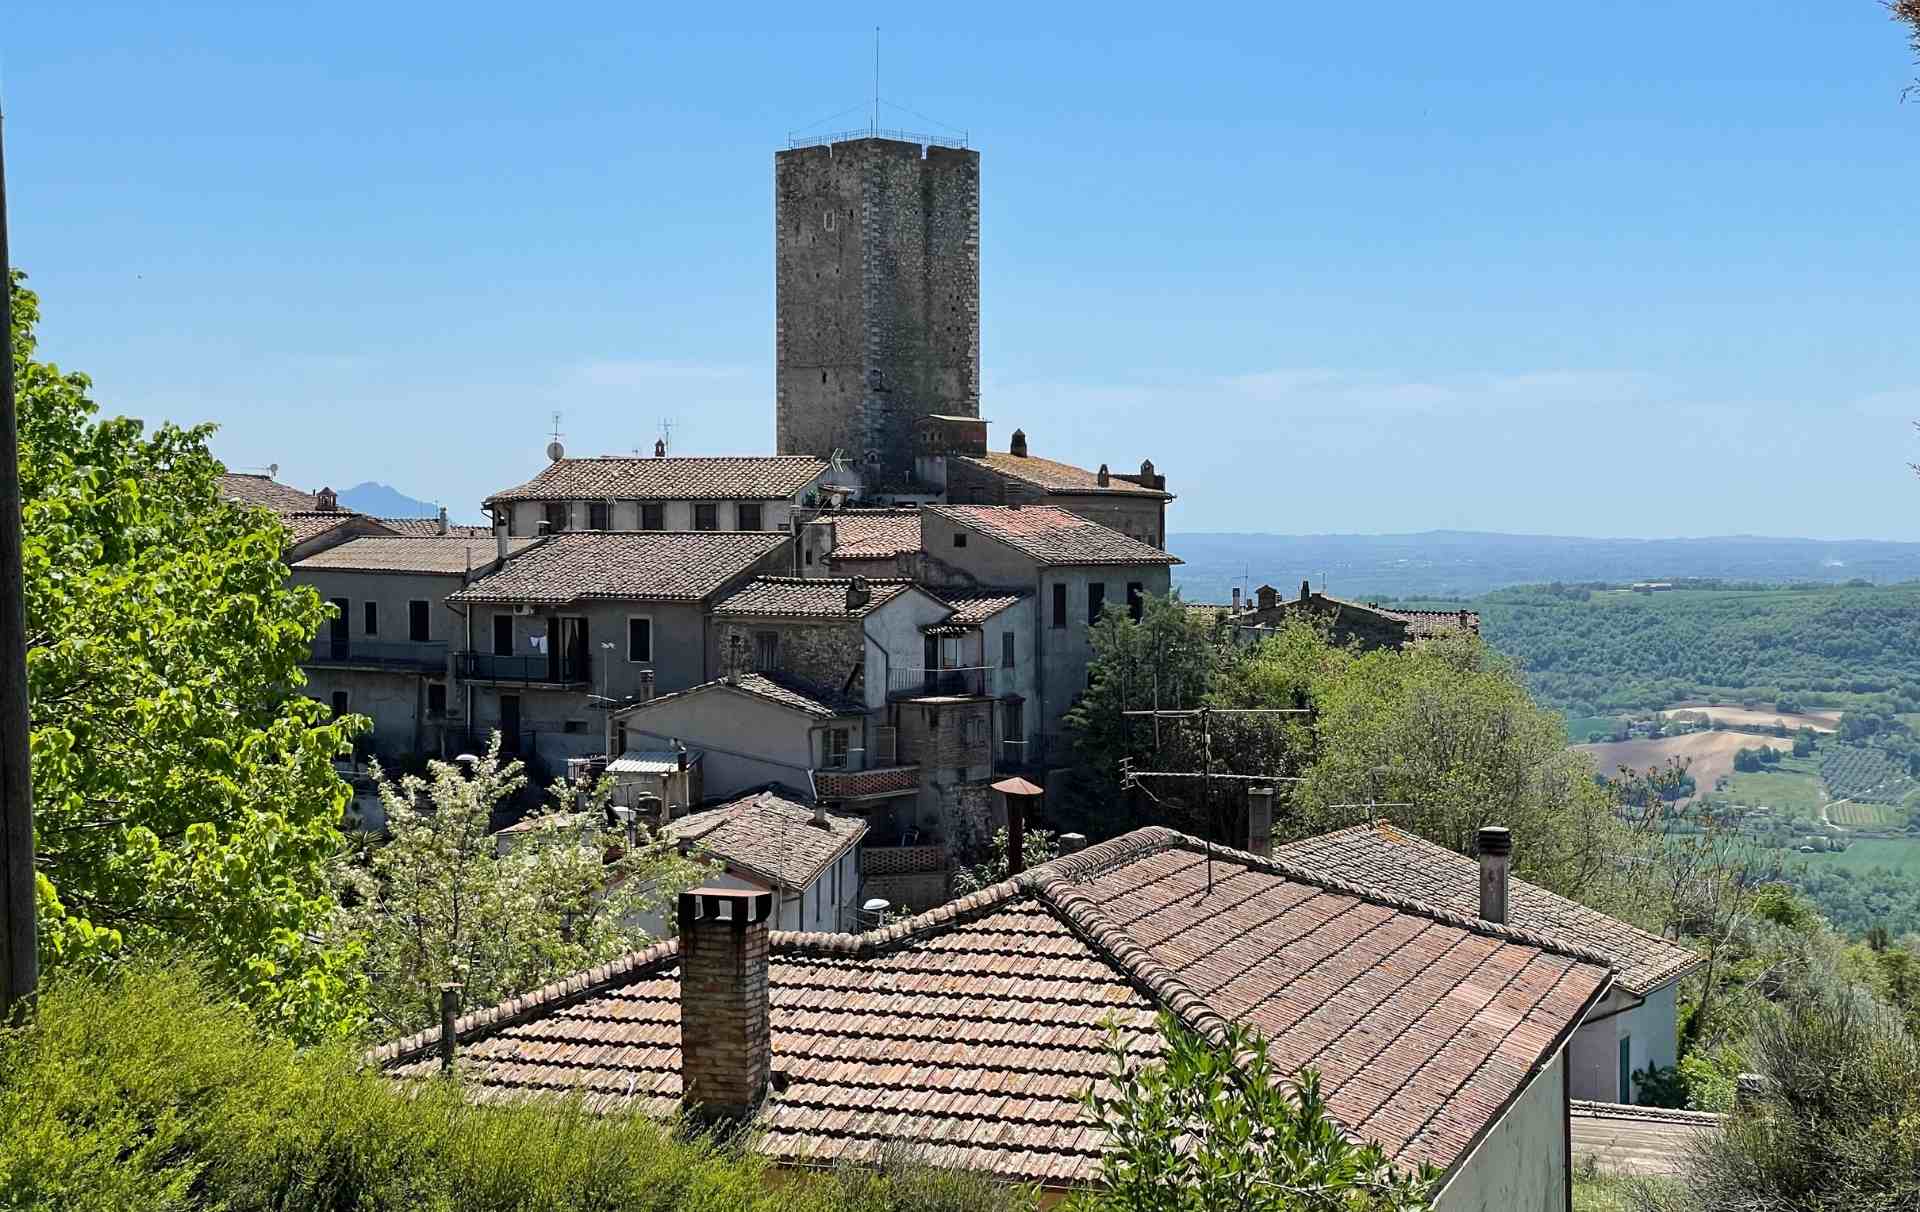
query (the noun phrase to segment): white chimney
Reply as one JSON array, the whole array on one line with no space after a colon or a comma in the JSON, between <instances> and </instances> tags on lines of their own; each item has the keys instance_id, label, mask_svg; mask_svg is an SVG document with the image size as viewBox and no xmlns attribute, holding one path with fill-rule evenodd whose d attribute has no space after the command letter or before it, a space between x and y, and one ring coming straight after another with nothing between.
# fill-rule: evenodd
<instances>
[{"instance_id":1,"label":"white chimney","mask_svg":"<svg viewBox=\"0 0 1920 1212\"><path fill-rule=\"evenodd\" d=\"M445 506L439 506L436 531L440 535L445 535L449 533L449 525L448 512Z\"/></svg>"},{"instance_id":2,"label":"white chimney","mask_svg":"<svg viewBox=\"0 0 1920 1212\"><path fill-rule=\"evenodd\" d=\"M1248 790L1248 833L1246 849L1251 853L1271 857L1274 789L1271 785L1255 785Z\"/></svg>"},{"instance_id":3,"label":"white chimney","mask_svg":"<svg viewBox=\"0 0 1920 1212\"><path fill-rule=\"evenodd\" d=\"M506 506L494 514L494 526L496 542L496 559L502 563L507 559L510 547L509 536L508 510L512 506Z\"/></svg>"},{"instance_id":4,"label":"white chimney","mask_svg":"<svg viewBox=\"0 0 1920 1212\"><path fill-rule=\"evenodd\" d=\"M1480 864L1480 915L1483 920L1497 924L1507 924L1509 920L1509 893L1512 841L1509 828L1502 826L1485 826L1478 831L1477 842Z\"/></svg>"}]
</instances>

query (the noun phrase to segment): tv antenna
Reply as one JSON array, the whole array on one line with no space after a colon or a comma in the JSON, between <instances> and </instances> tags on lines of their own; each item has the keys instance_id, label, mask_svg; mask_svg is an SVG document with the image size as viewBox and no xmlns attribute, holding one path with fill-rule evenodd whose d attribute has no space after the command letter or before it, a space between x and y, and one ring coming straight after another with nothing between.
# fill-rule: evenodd
<instances>
[{"instance_id":1,"label":"tv antenna","mask_svg":"<svg viewBox=\"0 0 1920 1212\"><path fill-rule=\"evenodd\" d=\"M547 447L547 454L551 461L558 462L564 458L565 452L562 442L561 422L562 414L558 411L551 413L552 421L552 429L551 440Z\"/></svg>"},{"instance_id":2,"label":"tv antenna","mask_svg":"<svg viewBox=\"0 0 1920 1212\"><path fill-rule=\"evenodd\" d=\"M664 451L671 453L673 433L676 423L674 419L663 416L659 421L659 441L664 444Z\"/></svg>"}]
</instances>

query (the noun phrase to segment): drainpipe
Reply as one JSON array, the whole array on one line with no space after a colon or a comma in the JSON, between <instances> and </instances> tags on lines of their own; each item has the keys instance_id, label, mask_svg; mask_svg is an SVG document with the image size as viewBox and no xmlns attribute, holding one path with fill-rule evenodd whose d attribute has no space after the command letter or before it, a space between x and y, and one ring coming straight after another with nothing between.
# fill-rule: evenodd
<instances>
[{"instance_id":1,"label":"drainpipe","mask_svg":"<svg viewBox=\"0 0 1920 1212\"><path fill-rule=\"evenodd\" d=\"M1038 719L1036 723L1043 729L1048 718L1045 691L1045 665L1041 652L1045 630L1051 626L1050 621L1043 623L1043 611L1050 609L1050 604L1044 601L1045 573L1044 568L1037 574L1036 583L1034 624L1034 677ZM1043 730L1040 735L1046 736Z\"/></svg>"}]
</instances>

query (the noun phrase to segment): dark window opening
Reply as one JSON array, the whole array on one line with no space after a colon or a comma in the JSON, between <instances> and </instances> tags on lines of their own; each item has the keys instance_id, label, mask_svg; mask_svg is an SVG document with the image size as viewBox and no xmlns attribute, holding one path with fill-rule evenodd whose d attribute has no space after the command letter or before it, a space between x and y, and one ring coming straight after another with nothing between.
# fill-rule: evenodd
<instances>
[{"instance_id":1,"label":"dark window opening","mask_svg":"<svg viewBox=\"0 0 1920 1212\"><path fill-rule=\"evenodd\" d=\"M569 508L566 502L549 502L544 507L544 516L550 533L557 533L567 529Z\"/></svg>"},{"instance_id":2,"label":"dark window opening","mask_svg":"<svg viewBox=\"0 0 1920 1212\"><path fill-rule=\"evenodd\" d=\"M1142 619L1144 611L1144 586L1142 582L1129 582L1127 586L1127 598L1129 615L1133 621L1138 622Z\"/></svg>"},{"instance_id":3,"label":"dark window opening","mask_svg":"<svg viewBox=\"0 0 1920 1212\"><path fill-rule=\"evenodd\" d=\"M629 618L628 623L629 633L628 638L629 662L647 662L652 660L651 649L651 620L646 618Z\"/></svg>"},{"instance_id":4,"label":"dark window opening","mask_svg":"<svg viewBox=\"0 0 1920 1212\"><path fill-rule=\"evenodd\" d=\"M447 711L447 686L443 683L430 683L427 688L427 708L429 716L444 717Z\"/></svg>"},{"instance_id":5,"label":"dark window opening","mask_svg":"<svg viewBox=\"0 0 1920 1212\"><path fill-rule=\"evenodd\" d=\"M1106 587L1104 583L1089 583L1088 588L1088 612L1087 616L1089 625L1097 623L1104 605Z\"/></svg>"},{"instance_id":6,"label":"dark window opening","mask_svg":"<svg viewBox=\"0 0 1920 1212\"><path fill-rule=\"evenodd\" d=\"M349 692L342 690L336 690L331 693L331 710L333 717L337 719L348 714L350 701Z\"/></svg>"},{"instance_id":7,"label":"dark window opening","mask_svg":"<svg viewBox=\"0 0 1920 1212\"><path fill-rule=\"evenodd\" d=\"M771 671L777 668L779 637L778 632L760 632L755 634L755 669L759 671Z\"/></svg>"},{"instance_id":8,"label":"dark window opening","mask_svg":"<svg viewBox=\"0 0 1920 1212\"><path fill-rule=\"evenodd\" d=\"M1002 662L1002 666L1009 669L1015 667L1016 643L1015 634L1010 630L1002 633Z\"/></svg>"},{"instance_id":9,"label":"dark window opening","mask_svg":"<svg viewBox=\"0 0 1920 1212\"><path fill-rule=\"evenodd\" d=\"M363 604L364 620L364 631L369 637L378 635L378 610L377 603L373 601L368 601Z\"/></svg>"},{"instance_id":10,"label":"dark window opening","mask_svg":"<svg viewBox=\"0 0 1920 1212\"><path fill-rule=\"evenodd\" d=\"M956 532L953 536L953 546L956 548L964 548L967 544L967 535L962 532Z\"/></svg>"},{"instance_id":11,"label":"dark window opening","mask_svg":"<svg viewBox=\"0 0 1920 1212\"><path fill-rule=\"evenodd\" d=\"M511 656L514 651L514 633L513 616L505 613L496 613L493 618L492 652L498 656Z\"/></svg>"},{"instance_id":12,"label":"dark window opening","mask_svg":"<svg viewBox=\"0 0 1920 1212\"><path fill-rule=\"evenodd\" d=\"M737 529L741 531L758 531L762 529L762 507L760 503L743 503L736 504L737 520Z\"/></svg>"},{"instance_id":13,"label":"dark window opening","mask_svg":"<svg viewBox=\"0 0 1920 1212\"><path fill-rule=\"evenodd\" d=\"M582 720L566 720L563 724L563 732L570 734L579 734L586 732L586 723Z\"/></svg>"},{"instance_id":14,"label":"dark window opening","mask_svg":"<svg viewBox=\"0 0 1920 1212\"><path fill-rule=\"evenodd\" d=\"M713 531L718 529L717 516L717 504L709 502L694 504L694 530L699 531Z\"/></svg>"},{"instance_id":15,"label":"dark window opening","mask_svg":"<svg viewBox=\"0 0 1920 1212\"><path fill-rule=\"evenodd\" d=\"M423 643L430 639L430 603L423 600L411 600L409 604L409 641Z\"/></svg>"},{"instance_id":16,"label":"dark window opening","mask_svg":"<svg viewBox=\"0 0 1920 1212\"><path fill-rule=\"evenodd\" d=\"M829 768L844 768L848 763L849 740L849 731L845 729L832 729L827 733L828 741L824 765Z\"/></svg>"},{"instance_id":17,"label":"dark window opening","mask_svg":"<svg viewBox=\"0 0 1920 1212\"><path fill-rule=\"evenodd\" d=\"M1055 584L1052 588L1052 627L1065 627L1067 623L1067 586L1063 584Z\"/></svg>"},{"instance_id":18,"label":"dark window opening","mask_svg":"<svg viewBox=\"0 0 1920 1212\"><path fill-rule=\"evenodd\" d=\"M664 505L659 503L643 503L640 507L640 529L645 530L656 531L664 529Z\"/></svg>"},{"instance_id":19,"label":"dark window opening","mask_svg":"<svg viewBox=\"0 0 1920 1212\"><path fill-rule=\"evenodd\" d=\"M589 529L602 531L610 529L609 514L610 512L608 502L593 502L588 505L589 521Z\"/></svg>"}]
</instances>

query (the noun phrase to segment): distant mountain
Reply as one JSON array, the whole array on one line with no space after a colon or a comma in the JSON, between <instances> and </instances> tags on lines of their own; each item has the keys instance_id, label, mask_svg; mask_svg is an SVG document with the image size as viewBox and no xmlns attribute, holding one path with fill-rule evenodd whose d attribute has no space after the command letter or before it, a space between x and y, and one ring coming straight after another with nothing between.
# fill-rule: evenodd
<instances>
[{"instance_id":1,"label":"distant mountain","mask_svg":"<svg viewBox=\"0 0 1920 1212\"><path fill-rule=\"evenodd\" d=\"M1354 598L1472 597L1508 585L1562 582L1658 580L1709 576L1732 581L1837 583L1858 578L1880 584L1920 579L1920 543L1737 536L1693 539L1603 539L1450 531L1387 535L1305 535L1194 533L1168 535L1168 548L1187 562L1174 569L1175 582L1189 601L1225 601L1236 583L1251 589L1268 582L1291 597L1308 578L1335 596Z\"/></svg>"},{"instance_id":2,"label":"distant mountain","mask_svg":"<svg viewBox=\"0 0 1920 1212\"><path fill-rule=\"evenodd\" d=\"M439 507L435 504L410 497L387 485L374 482L364 482L338 493L338 500L343 507L377 517L402 518L424 518L437 516Z\"/></svg>"}]
</instances>

